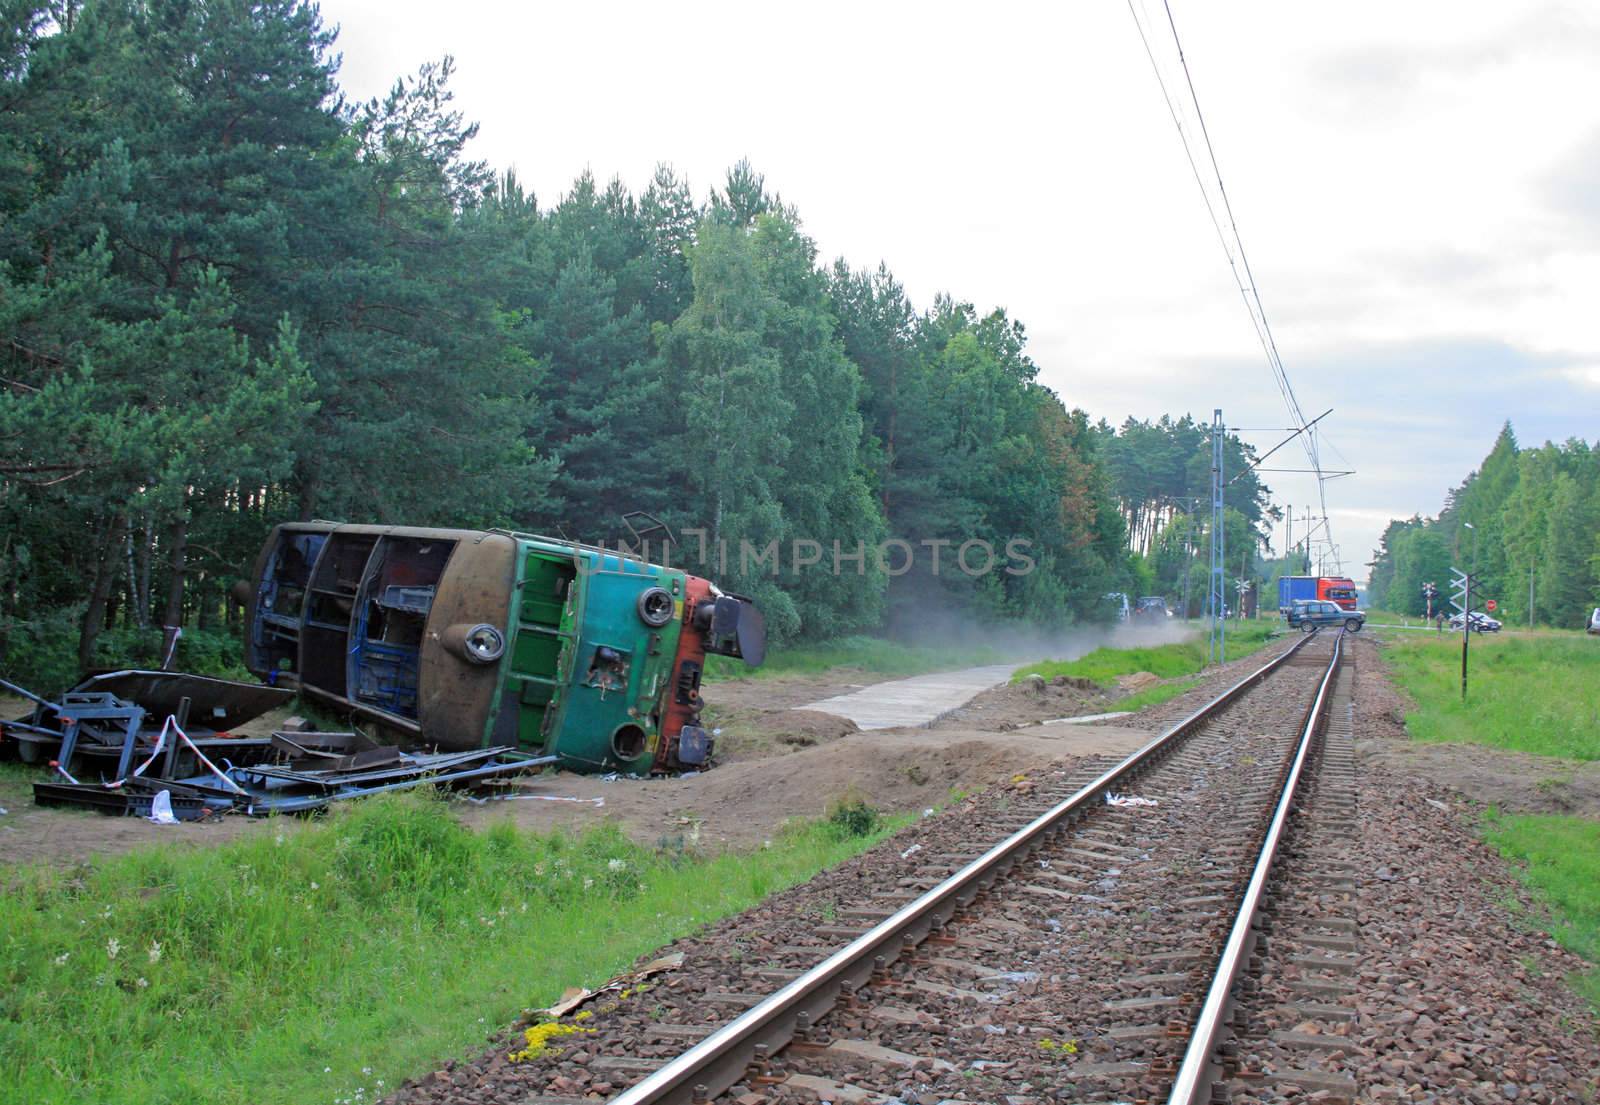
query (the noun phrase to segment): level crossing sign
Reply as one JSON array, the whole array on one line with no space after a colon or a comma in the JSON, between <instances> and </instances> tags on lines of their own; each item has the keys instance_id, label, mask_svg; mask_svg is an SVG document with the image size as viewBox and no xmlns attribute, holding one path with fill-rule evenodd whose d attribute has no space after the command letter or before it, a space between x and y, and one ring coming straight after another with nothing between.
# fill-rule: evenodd
<instances>
[{"instance_id":1,"label":"level crossing sign","mask_svg":"<svg viewBox=\"0 0 1600 1105\"><path fill-rule=\"evenodd\" d=\"M1452 578L1451 584L1452 590L1451 605L1460 613L1465 614L1468 608L1471 584L1471 580L1469 574L1458 569L1451 568Z\"/></svg>"}]
</instances>

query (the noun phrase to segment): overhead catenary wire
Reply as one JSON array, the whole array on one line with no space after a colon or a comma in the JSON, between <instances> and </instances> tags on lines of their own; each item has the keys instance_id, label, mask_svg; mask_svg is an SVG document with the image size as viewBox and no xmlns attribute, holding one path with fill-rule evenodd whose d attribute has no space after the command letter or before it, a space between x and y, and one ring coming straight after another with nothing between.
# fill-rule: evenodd
<instances>
[{"instance_id":1,"label":"overhead catenary wire","mask_svg":"<svg viewBox=\"0 0 1600 1105\"><path fill-rule=\"evenodd\" d=\"M1317 480L1317 489L1324 543L1336 550L1331 537L1317 426L1305 418L1281 357L1249 261L1227 191L1169 1L1161 0L1182 76L1182 86L1175 97L1146 27L1153 22L1143 0L1127 0L1128 8L1153 71L1215 231L1280 394ZM1215 182L1216 200L1201 169L1184 120L1192 113Z\"/></svg>"}]
</instances>

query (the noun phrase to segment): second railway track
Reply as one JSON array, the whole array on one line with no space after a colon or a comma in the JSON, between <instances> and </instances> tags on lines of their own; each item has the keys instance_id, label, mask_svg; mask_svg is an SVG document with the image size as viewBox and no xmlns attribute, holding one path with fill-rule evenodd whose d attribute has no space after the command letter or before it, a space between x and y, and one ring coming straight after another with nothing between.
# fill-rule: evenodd
<instances>
[{"instance_id":1,"label":"second railway track","mask_svg":"<svg viewBox=\"0 0 1600 1105\"><path fill-rule=\"evenodd\" d=\"M1326 632L1299 642L1125 760L1087 762L990 807L987 819L960 822L955 835L908 852L862 900L846 902L821 924L798 924L749 943L695 946L683 971L643 996L603 1004L582 1023L564 1021L562 1047L518 1073L528 1105L566 1105L607 1095L614 1105L697 1101L986 1102L1273 1100L1302 1086L1344 1096L1348 1081L1336 1068L1295 1063L1302 1041L1276 1025L1284 1016L1325 1016L1338 1032L1338 979L1278 999L1285 973L1338 969L1351 952L1344 920L1307 916L1291 943L1266 938L1280 903L1268 891L1273 854L1316 848L1317 830L1306 818L1292 819L1294 785L1308 783L1320 761L1320 729L1337 695L1342 641ZM1336 859L1322 857L1316 874L1337 881ZM1321 793L1338 816L1338 780ZM1272 957L1282 950L1298 960L1281 967ZM1336 745L1327 758L1340 771L1343 754Z\"/></svg>"}]
</instances>

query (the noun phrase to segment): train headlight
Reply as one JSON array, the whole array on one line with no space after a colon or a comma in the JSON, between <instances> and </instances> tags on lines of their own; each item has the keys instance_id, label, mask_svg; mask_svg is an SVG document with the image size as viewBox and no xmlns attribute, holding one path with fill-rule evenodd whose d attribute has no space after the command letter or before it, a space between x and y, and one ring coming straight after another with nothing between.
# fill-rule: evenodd
<instances>
[{"instance_id":1,"label":"train headlight","mask_svg":"<svg viewBox=\"0 0 1600 1105\"><path fill-rule=\"evenodd\" d=\"M656 628L666 625L673 618L676 602L668 591L660 587L653 586L640 593L637 602L637 610L642 621L649 626Z\"/></svg>"},{"instance_id":2,"label":"train headlight","mask_svg":"<svg viewBox=\"0 0 1600 1105\"><path fill-rule=\"evenodd\" d=\"M473 625L451 625L442 636L443 642L448 649L461 658L477 664L488 664L499 660L505 652L505 637L498 628L485 622Z\"/></svg>"}]
</instances>

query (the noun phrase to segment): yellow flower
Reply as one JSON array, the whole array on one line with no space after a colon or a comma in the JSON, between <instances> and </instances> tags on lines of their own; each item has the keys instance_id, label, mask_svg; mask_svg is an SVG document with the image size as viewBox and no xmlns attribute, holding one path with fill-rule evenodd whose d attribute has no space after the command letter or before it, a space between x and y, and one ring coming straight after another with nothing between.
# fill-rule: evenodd
<instances>
[{"instance_id":1,"label":"yellow flower","mask_svg":"<svg viewBox=\"0 0 1600 1105\"><path fill-rule=\"evenodd\" d=\"M519 1051L508 1053L508 1059L512 1062L521 1062L537 1058L546 1053L551 1039L563 1036L580 1033L594 1033L596 1029L580 1027L574 1024L562 1024L553 1020L529 1027L524 1033L526 1047Z\"/></svg>"}]
</instances>

